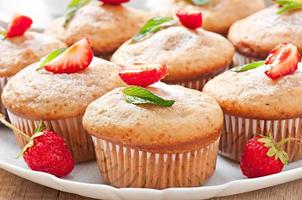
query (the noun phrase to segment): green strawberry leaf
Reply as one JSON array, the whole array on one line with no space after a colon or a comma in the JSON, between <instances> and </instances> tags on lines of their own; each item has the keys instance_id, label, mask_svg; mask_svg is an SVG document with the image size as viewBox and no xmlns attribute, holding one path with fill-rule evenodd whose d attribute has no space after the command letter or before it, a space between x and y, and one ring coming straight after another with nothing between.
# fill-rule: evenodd
<instances>
[{"instance_id":1,"label":"green strawberry leaf","mask_svg":"<svg viewBox=\"0 0 302 200\"><path fill-rule=\"evenodd\" d=\"M0 35L4 37L5 39L6 35L6 30L2 27L0 27Z\"/></svg>"},{"instance_id":2,"label":"green strawberry leaf","mask_svg":"<svg viewBox=\"0 0 302 200\"><path fill-rule=\"evenodd\" d=\"M81 8L85 6L91 2L91 0L71 0L71 1L68 5L66 10L64 26L65 28L72 19L75 15L77 11Z\"/></svg>"},{"instance_id":3,"label":"green strawberry leaf","mask_svg":"<svg viewBox=\"0 0 302 200\"><path fill-rule=\"evenodd\" d=\"M178 23L176 20L171 17L156 17L147 21L147 22L140 30L138 34L137 34L132 38L130 43L135 43L143 40L149 37L153 34L163 29L173 26L177 25Z\"/></svg>"},{"instance_id":4,"label":"green strawberry leaf","mask_svg":"<svg viewBox=\"0 0 302 200\"><path fill-rule=\"evenodd\" d=\"M277 1L273 1L278 5L279 5L280 8L278 9L277 14L282 14L286 12L295 10L300 9L302 8L302 1L300 0L275 0Z\"/></svg>"},{"instance_id":5,"label":"green strawberry leaf","mask_svg":"<svg viewBox=\"0 0 302 200\"><path fill-rule=\"evenodd\" d=\"M232 69L231 70L235 72L239 72L237 73L242 72L248 71L254 69L255 69L264 65L265 65L265 62L263 61L258 61L260 62L255 62L247 64L242 66L236 67Z\"/></svg>"},{"instance_id":6,"label":"green strawberry leaf","mask_svg":"<svg viewBox=\"0 0 302 200\"><path fill-rule=\"evenodd\" d=\"M160 106L164 107L168 107L172 106L175 102L174 100L166 100L141 87L135 86L129 86L124 89L123 92L126 102L132 104L136 105L147 104L151 104Z\"/></svg>"},{"instance_id":7,"label":"green strawberry leaf","mask_svg":"<svg viewBox=\"0 0 302 200\"><path fill-rule=\"evenodd\" d=\"M52 52L45 57L44 57L40 63L38 69L37 67L37 71L41 69L48 63L63 53L67 48L61 48L59 49L58 49Z\"/></svg>"}]
</instances>

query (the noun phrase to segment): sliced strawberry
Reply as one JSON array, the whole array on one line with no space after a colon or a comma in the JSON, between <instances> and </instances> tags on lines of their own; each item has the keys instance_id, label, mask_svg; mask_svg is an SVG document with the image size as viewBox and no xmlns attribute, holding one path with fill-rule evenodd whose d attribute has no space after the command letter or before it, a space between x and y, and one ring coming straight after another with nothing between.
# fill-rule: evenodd
<instances>
[{"instance_id":1,"label":"sliced strawberry","mask_svg":"<svg viewBox=\"0 0 302 200\"><path fill-rule=\"evenodd\" d=\"M168 69L166 65L139 65L141 66L136 66L129 69L125 69L119 73L119 75L123 81L129 85L134 85L144 87L146 87L150 85L159 81L168 75Z\"/></svg>"},{"instance_id":2,"label":"sliced strawberry","mask_svg":"<svg viewBox=\"0 0 302 200\"><path fill-rule=\"evenodd\" d=\"M265 74L270 78L274 80L275 80L283 76L289 75L294 73L298 68L298 64L301 60L301 56L296 46L292 44L288 43L283 43L281 44L280 44L270 52L265 64L270 66L269 70L265 71Z\"/></svg>"},{"instance_id":3,"label":"sliced strawberry","mask_svg":"<svg viewBox=\"0 0 302 200\"><path fill-rule=\"evenodd\" d=\"M8 26L6 34L6 38L10 38L18 36L22 36L31 26L33 22L32 19L26 16L22 15L15 15L14 17Z\"/></svg>"},{"instance_id":4,"label":"sliced strawberry","mask_svg":"<svg viewBox=\"0 0 302 200\"><path fill-rule=\"evenodd\" d=\"M74 73L83 70L88 67L91 62L93 58L93 54L89 41L86 39L82 39L70 47L57 57L45 65L44 68L48 71L55 73Z\"/></svg>"},{"instance_id":5,"label":"sliced strawberry","mask_svg":"<svg viewBox=\"0 0 302 200\"><path fill-rule=\"evenodd\" d=\"M176 14L178 18L182 25L190 29L194 29L193 30L200 28L202 25L203 20L202 19L202 14L201 12L191 13L187 13L181 9L179 10L178 10Z\"/></svg>"},{"instance_id":6,"label":"sliced strawberry","mask_svg":"<svg viewBox=\"0 0 302 200\"><path fill-rule=\"evenodd\" d=\"M99 0L106 4L116 5L120 5L120 4L129 2L131 0Z\"/></svg>"}]
</instances>

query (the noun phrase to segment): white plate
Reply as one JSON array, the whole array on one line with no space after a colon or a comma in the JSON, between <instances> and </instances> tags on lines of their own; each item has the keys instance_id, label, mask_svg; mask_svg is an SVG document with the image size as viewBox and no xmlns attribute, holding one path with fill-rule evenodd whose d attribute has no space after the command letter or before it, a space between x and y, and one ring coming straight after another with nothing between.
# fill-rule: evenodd
<instances>
[{"instance_id":1,"label":"white plate","mask_svg":"<svg viewBox=\"0 0 302 200\"><path fill-rule=\"evenodd\" d=\"M190 188L173 188L164 190L142 189L129 188L121 189L116 188L103 184L96 164L95 162L77 165L71 175L63 179L60 179L45 173L30 171L22 159L15 158L20 151L16 144L12 132L4 128L0 128L0 167L16 175L48 187L67 192L93 198L111 200L123 200L127 199L132 200L164 200L168 199L179 200L197 200L230 195L256 190L296 180L302 178L302 161L296 162L291 164L281 173L275 175L254 179L246 179L242 176L238 165L220 157L218 158L217 169L213 177L202 187Z\"/></svg>"}]
</instances>

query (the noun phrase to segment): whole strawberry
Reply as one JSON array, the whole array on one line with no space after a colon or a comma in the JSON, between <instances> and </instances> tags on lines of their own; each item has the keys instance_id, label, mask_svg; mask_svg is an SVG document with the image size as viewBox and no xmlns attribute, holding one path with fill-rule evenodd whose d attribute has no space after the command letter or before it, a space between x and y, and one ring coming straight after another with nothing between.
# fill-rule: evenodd
<instances>
[{"instance_id":1,"label":"whole strawberry","mask_svg":"<svg viewBox=\"0 0 302 200\"><path fill-rule=\"evenodd\" d=\"M66 176L73 170L74 166L74 161L70 152L63 138L56 134L56 133L49 130L44 130L42 134L32 138L33 142L31 143L30 147L25 150L23 154L23 157L29 168L35 171L39 171L44 172L60 177Z\"/></svg>"},{"instance_id":2,"label":"whole strawberry","mask_svg":"<svg viewBox=\"0 0 302 200\"><path fill-rule=\"evenodd\" d=\"M5 120L5 117L0 113L0 122L5 125L16 133L22 135L28 143L23 149L21 153L18 157L22 155L29 168L35 171L45 172L59 177L67 176L73 170L74 166L74 160L63 138L54 132L49 130L42 130L42 122L40 127L36 130L34 136L30 137L21 131Z\"/></svg>"},{"instance_id":3,"label":"whole strawberry","mask_svg":"<svg viewBox=\"0 0 302 200\"><path fill-rule=\"evenodd\" d=\"M285 144L286 140L281 141L281 143L277 144L274 143L272 137L268 136L262 136L258 135L260 136L256 136L248 141L243 150L240 165L241 170L243 174L249 178L253 178L265 176L275 174L281 172L286 164L288 163L288 157L287 153L280 148L281 144Z\"/></svg>"}]
</instances>

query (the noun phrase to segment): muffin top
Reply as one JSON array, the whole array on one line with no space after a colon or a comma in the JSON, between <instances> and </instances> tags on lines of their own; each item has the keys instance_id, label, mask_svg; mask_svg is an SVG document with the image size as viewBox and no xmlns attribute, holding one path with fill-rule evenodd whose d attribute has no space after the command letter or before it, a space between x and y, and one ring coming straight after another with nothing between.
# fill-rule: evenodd
<instances>
[{"instance_id":1,"label":"muffin top","mask_svg":"<svg viewBox=\"0 0 302 200\"><path fill-rule=\"evenodd\" d=\"M124 85L118 76L119 67L114 64L98 58L94 58L92 62L87 69L78 73L68 74L54 74L43 70L37 71L38 64L36 63L24 69L10 80L4 89L2 96L3 103L8 110L18 115L29 119L38 120L49 120L75 117L83 115L87 105L107 92L113 89Z\"/></svg>"},{"instance_id":2,"label":"muffin top","mask_svg":"<svg viewBox=\"0 0 302 200\"><path fill-rule=\"evenodd\" d=\"M122 6L104 4L101 2L93 2L78 10L70 22L64 28L65 17L62 17L56 20L50 25L46 31L46 34L52 35L70 45L85 37L89 39L93 50L96 55L102 55L111 53L116 50L119 46L131 37L138 31L140 27L148 18L147 14L139 10Z\"/></svg>"},{"instance_id":3,"label":"muffin top","mask_svg":"<svg viewBox=\"0 0 302 200\"><path fill-rule=\"evenodd\" d=\"M133 44L128 41L117 50L112 57L111 61L123 66L138 64L166 64L169 70L169 74L166 78L167 81L189 80L202 77L217 72L217 70L223 70L231 64L234 52L233 46L223 37L215 33L209 32L202 29L197 29L196 31L188 29L182 26L174 26L160 31L148 38L142 41Z\"/></svg>"},{"instance_id":4,"label":"muffin top","mask_svg":"<svg viewBox=\"0 0 302 200\"><path fill-rule=\"evenodd\" d=\"M239 21L234 24L231 28L228 36L230 40L235 46L237 50L244 55L261 59L266 57L269 53L277 44L285 42L292 43L298 47L300 52L302 52L302 10L293 11L282 14L277 14L277 6L272 6L249 17L245 19Z\"/></svg>"},{"instance_id":5,"label":"muffin top","mask_svg":"<svg viewBox=\"0 0 302 200\"><path fill-rule=\"evenodd\" d=\"M184 0L183 1L177 0L164 0L164 4L162 0L149 0L148 4L151 10L154 10L157 14L166 16L167 15L171 16L175 14L178 9L182 8L188 11L201 11L203 15L203 24L204 29L222 34L226 34L229 28L232 24L238 20L246 17L266 7L263 0L255 0L251 1L239 0L210 0L206 5L202 6L194 6Z\"/></svg>"},{"instance_id":6,"label":"muffin top","mask_svg":"<svg viewBox=\"0 0 302 200\"><path fill-rule=\"evenodd\" d=\"M39 60L46 55L56 49L65 47L66 45L60 41L56 39L46 35L34 32L30 32L28 31L22 36L0 40L0 77L9 77L14 75L22 69L27 66Z\"/></svg>"},{"instance_id":7,"label":"muffin top","mask_svg":"<svg viewBox=\"0 0 302 200\"><path fill-rule=\"evenodd\" d=\"M204 91L212 96L217 100L224 111L233 115L258 119L282 119L293 118L302 116L302 109L301 105L302 97L302 78L301 64L298 70L292 75L285 76L274 81L266 76L264 72L270 67L265 65L256 69L238 73L230 70L220 75L208 82L204 88Z\"/></svg>"},{"instance_id":8,"label":"muffin top","mask_svg":"<svg viewBox=\"0 0 302 200\"><path fill-rule=\"evenodd\" d=\"M153 105L134 105L126 102L122 93L123 87L113 90L89 105L83 119L84 128L91 134L99 138L141 149L153 152L168 153L192 151L214 142L219 137L223 122L222 112L219 106L213 98L200 92L178 86L172 86L161 83L157 83L147 89L166 99L171 99L176 101L172 107L161 107Z\"/></svg>"}]
</instances>

